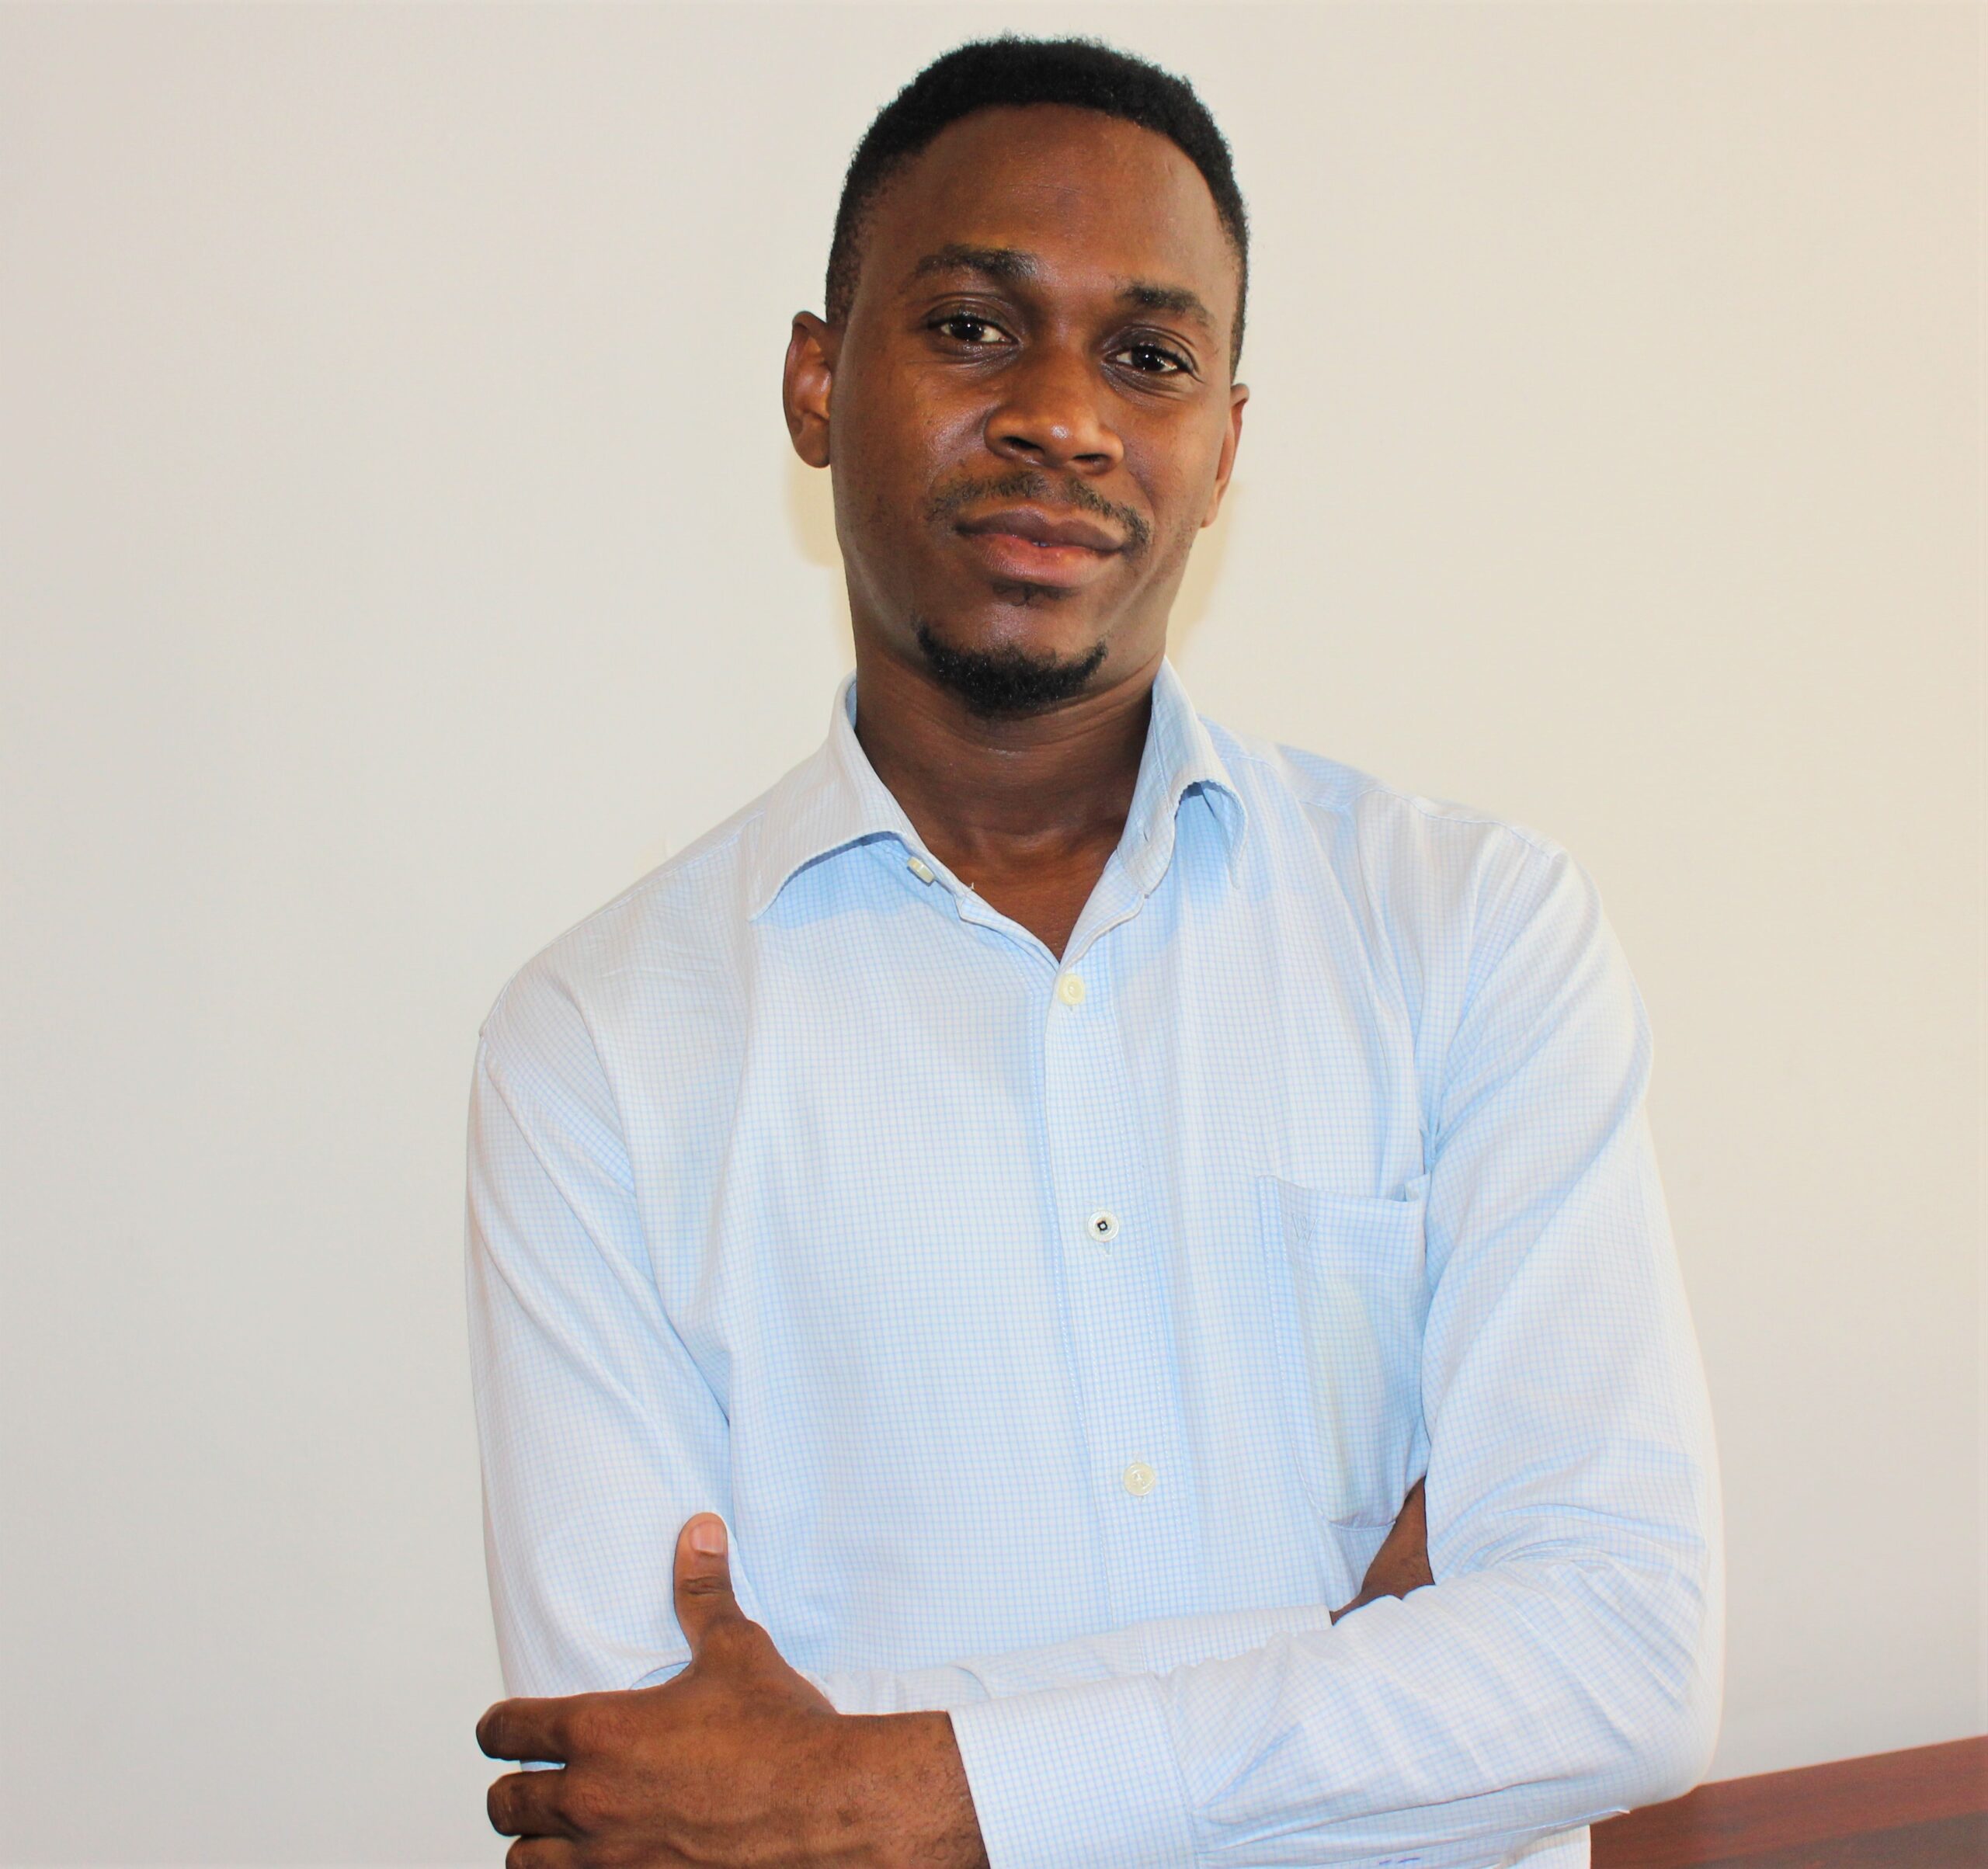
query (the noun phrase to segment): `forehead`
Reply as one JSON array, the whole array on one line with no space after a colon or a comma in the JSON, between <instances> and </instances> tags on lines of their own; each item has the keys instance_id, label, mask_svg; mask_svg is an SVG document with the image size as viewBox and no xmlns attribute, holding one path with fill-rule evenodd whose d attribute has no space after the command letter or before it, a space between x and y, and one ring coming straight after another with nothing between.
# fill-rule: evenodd
<instances>
[{"instance_id":1,"label":"forehead","mask_svg":"<svg viewBox=\"0 0 1988 1869\"><path fill-rule=\"evenodd\" d=\"M1169 137L1097 112L1058 105L985 109L950 125L888 183L871 210L863 276L893 291L905 285L921 257L946 246L1017 248L1041 257L1046 274L1149 280L1190 289L1225 319L1232 314L1239 269L1206 183L1190 159Z\"/></svg>"}]
</instances>

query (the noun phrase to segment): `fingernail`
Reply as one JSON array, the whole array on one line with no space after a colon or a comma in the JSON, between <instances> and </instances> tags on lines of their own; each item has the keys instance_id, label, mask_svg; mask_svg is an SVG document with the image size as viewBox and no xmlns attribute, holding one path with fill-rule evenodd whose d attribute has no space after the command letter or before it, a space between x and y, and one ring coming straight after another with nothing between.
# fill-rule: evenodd
<instances>
[{"instance_id":1,"label":"fingernail","mask_svg":"<svg viewBox=\"0 0 1988 1869\"><path fill-rule=\"evenodd\" d=\"M690 1536L691 1548L700 1553L709 1555L722 1555L726 1549L725 1530L722 1520L714 1516L704 1519L693 1528Z\"/></svg>"}]
</instances>

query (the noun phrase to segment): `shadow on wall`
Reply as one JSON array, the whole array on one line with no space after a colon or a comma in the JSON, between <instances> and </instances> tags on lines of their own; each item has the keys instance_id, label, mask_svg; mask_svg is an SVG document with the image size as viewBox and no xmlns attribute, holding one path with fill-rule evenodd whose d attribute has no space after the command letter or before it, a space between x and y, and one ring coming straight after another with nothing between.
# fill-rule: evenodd
<instances>
[{"instance_id":1,"label":"shadow on wall","mask_svg":"<svg viewBox=\"0 0 1988 1869\"><path fill-rule=\"evenodd\" d=\"M843 667L853 665L846 596L835 527L830 473L809 467L791 455L786 463L786 506L791 538L803 561L832 573L830 623ZM1208 615L1242 488L1232 482L1216 523L1197 540L1174 604L1169 635L1169 652L1178 662L1188 640Z\"/></svg>"},{"instance_id":2,"label":"shadow on wall","mask_svg":"<svg viewBox=\"0 0 1988 1869\"><path fill-rule=\"evenodd\" d=\"M830 472L808 467L790 452L786 461L786 507L793 544L805 561L829 572L829 626L835 638L836 665L845 669L853 666L854 658L842 561L835 529Z\"/></svg>"}]
</instances>

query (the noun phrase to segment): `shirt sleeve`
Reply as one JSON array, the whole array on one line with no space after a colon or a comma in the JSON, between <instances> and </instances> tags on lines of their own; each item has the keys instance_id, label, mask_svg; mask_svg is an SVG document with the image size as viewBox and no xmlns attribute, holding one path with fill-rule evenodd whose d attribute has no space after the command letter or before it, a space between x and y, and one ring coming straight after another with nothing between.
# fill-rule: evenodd
<instances>
[{"instance_id":1,"label":"shirt sleeve","mask_svg":"<svg viewBox=\"0 0 1988 1869\"><path fill-rule=\"evenodd\" d=\"M1588 878L1562 853L1534 851L1481 960L1447 1051L1430 1139L1427 1259L1432 1290L1422 1361L1432 1587L1366 1606L1331 1629L1283 1632L1244 1654L960 1705L951 1714L992 1867L1327 1864L1378 1858L1429 1869L1495 1864L1541 1836L1680 1793L1704 1773L1717 1734L1722 1659L1723 1565L1716 1460L1703 1380L1645 1119L1649 1043L1641 1002Z\"/></svg>"},{"instance_id":2,"label":"shirt sleeve","mask_svg":"<svg viewBox=\"0 0 1988 1869\"><path fill-rule=\"evenodd\" d=\"M527 976L513 983L487 1021L475 1063L469 1120L466 1265L473 1390L483 1472L487 1566L504 1680L509 1693L552 1695L645 1685L676 1673L690 1657L674 1614L673 1557L681 1524L697 1511L714 1510L730 1521L725 1419L715 1397L664 1313L651 1272L615 1104L580 1015L555 985ZM749 1578L735 1564L735 1586L748 1615L759 1614Z\"/></svg>"},{"instance_id":3,"label":"shirt sleeve","mask_svg":"<svg viewBox=\"0 0 1988 1869\"><path fill-rule=\"evenodd\" d=\"M1242 1655L1284 1634L1328 1630L1333 1614L1324 1604L1271 1607L1149 1621L1063 1641L907 1670L863 1670L807 1676L840 1713L867 1714L950 1710L970 1703L1126 1676L1163 1673L1199 1662Z\"/></svg>"}]
</instances>

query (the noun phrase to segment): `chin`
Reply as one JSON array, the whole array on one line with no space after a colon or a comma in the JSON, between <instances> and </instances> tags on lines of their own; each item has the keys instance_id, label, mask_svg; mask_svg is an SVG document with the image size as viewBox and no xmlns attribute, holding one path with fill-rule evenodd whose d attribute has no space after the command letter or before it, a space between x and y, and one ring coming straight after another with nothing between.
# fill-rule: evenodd
<instances>
[{"instance_id":1,"label":"chin","mask_svg":"<svg viewBox=\"0 0 1988 1869\"><path fill-rule=\"evenodd\" d=\"M1105 661L1107 644L1095 632L1016 628L1003 619L1003 627L961 630L954 620L936 620L919 617L916 621L916 636L928 672L972 712L985 717L1017 717L1047 711L1083 693Z\"/></svg>"},{"instance_id":2,"label":"chin","mask_svg":"<svg viewBox=\"0 0 1988 1869\"><path fill-rule=\"evenodd\" d=\"M980 592L964 601L916 606L912 615L921 634L928 631L951 648L968 653L1016 652L1034 657L1062 660L1086 657L1107 636L1107 624L1097 615L1097 606L1070 592L1016 585Z\"/></svg>"}]
</instances>

